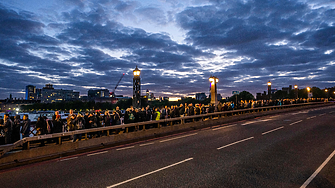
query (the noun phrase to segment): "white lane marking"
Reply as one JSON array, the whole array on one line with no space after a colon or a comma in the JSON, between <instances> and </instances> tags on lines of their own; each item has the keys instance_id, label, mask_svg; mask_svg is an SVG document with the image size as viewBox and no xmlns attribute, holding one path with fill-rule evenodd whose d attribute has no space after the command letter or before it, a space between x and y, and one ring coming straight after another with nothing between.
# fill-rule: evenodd
<instances>
[{"instance_id":1,"label":"white lane marking","mask_svg":"<svg viewBox=\"0 0 335 188\"><path fill-rule=\"evenodd\" d=\"M222 129L232 127L238 125L236 124L232 124L234 125L225 126L213 129L212 128L213 131Z\"/></svg>"},{"instance_id":2,"label":"white lane marking","mask_svg":"<svg viewBox=\"0 0 335 188\"><path fill-rule=\"evenodd\" d=\"M318 115L321 116L322 116L326 114L327 113L323 113L323 114Z\"/></svg>"},{"instance_id":3,"label":"white lane marking","mask_svg":"<svg viewBox=\"0 0 335 188\"><path fill-rule=\"evenodd\" d=\"M331 159L335 154L335 149L328 157L315 172L308 178L300 188L305 188L317 175L324 167Z\"/></svg>"},{"instance_id":4,"label":"white lane marking","mask_svg":"<svg viewBox=\"0 0 335 188\"><path fill-rule=\"evenodd\" d=\"M254 138L255 137L250 137L245 139L229 144L218 148L217 149L219 150L233 145L246 141Z\"/></svg>"},{"instance_id":5,"label":"white lane marking","mask_svg":"<svg viewBox=\"0 0 335 188\"><path fill-rule=\"evenodd\" d=\"M292 125L302 122L304 120L299 120L299 121L289 124Z\"/></svg>"},{"instance_id":6,"label":"white lane marking","mask_svg":"<svg viewBox=\"0 0 335 188\"><path fill-rule=\"evenodd\" d=\"M173 164L159 169L148 173L144 174L128 180L112 185L107 187L108 188L110 188L118 186L129 182L143 177L153 174L158 172L172 167L186 162L191 160L194 158L189 158L184 160Z\"/></svg>"},{"instance_id":7,"label":"white lane marking","mask_svg":"<svg viewBox=\"0 0 335 188\"><path fill-rule=\"evenodd\" d=\"M284 126L277 128L263 133L261 134L263 135L276 131L284 128Z\"/></svg>"},{"instance_id":8,"label":"white lane marking","mask_svg":"<svg viewBox=\"0 0 335 188\"><path fill-rule=\"evenodd\" d=\"M313 116L308 118L306 119L312 119L316 117L317 116Z\"/></svg>"},{"instance_id":9,"label":"white lane marking","mask_svg":"<svg viewBox=\"0 0 335 188\"><path fill-rule=\"evenodd\" d=\"M134 146L129 146L131 147L127 147L116 149L118 151L128 149L136 147Z\"/></svg>"},{"instance_id":10,"label":"white lane marking","mask_svg":"<svg viewBox=\"0 0 335 188\"><path fill-rule=\"evenodd\" d=\"M247 122L241 125L244 125L242 126L252 124L258 122L256 121L249 121L251 122Z\"/></svg>"},{"instance_id":11,"label":"white lane marking","mask_svg":"<svg viewBox=\"0 0 335 188\"><path fill-rule=\"evenodd\" d=\"M195 135L199 133L193 133L195 134L191 134L182 136L169 139L160 141L161 143L173 140L182 138Z\"/></svg>"},{"instance_id":12,"label":"white lane marking","mask_svg":"<svg viewBox=\"0 0 335 188\"><path fill-rule=\"evenodd\" d=\"M101 154L106 153L109 151L104 151L102 152L95 153L91 154L86 155L88 156L92 156Z\"/></svg>"},{"instance_id":13,"label":"white lane marking","mask_svg":"<svg viewBox=\"0 0 335 188\"><path fill-rule=\"evenodd\" d=\"M263 119L265 120L260 120L261 122L265 122L273 120L274 119Z\"/></svg>"},{"instance_id":14,"label":"white lane marking","mask_svg":"<svg viewBox=\"0 0 335 188\"><path fill-rule=\"evenodd\" d=\"M150 142L152 143L149 143L138 145L142 147L143 146L145 146L154 144L154 142Z\"/></svg>"},{"instance_id":15,"label":"white lane marking","mask_svg":"<svg viewBox=\"0 0 335 188\"><path fill-rule=\"evenodd\" d=\"M70 158L59 160L61 161L65 161L75 159L79 158L77 157L72 157L74 158Z\"/></svg>"},{"instance_id":16,"label":"white lane marking","mask_svg":"<svg viewBox=\"0 0 335 188\"><path fill-rule=\"evenodd\" d=\"M335 111L331 111L331 112L328 113L331 114L335 112Z\"/></svg>"}]
</instances>

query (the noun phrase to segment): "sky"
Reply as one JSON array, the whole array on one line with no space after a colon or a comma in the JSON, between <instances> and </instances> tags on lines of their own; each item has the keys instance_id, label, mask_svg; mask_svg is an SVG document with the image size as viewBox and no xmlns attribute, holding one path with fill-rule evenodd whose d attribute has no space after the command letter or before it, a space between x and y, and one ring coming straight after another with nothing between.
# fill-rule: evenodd
<instances>
[{"instance_id":1,"label":"sky","mask_svg":"<svg viewBox=\"0 0 335 188\"><path fill-rule=\"evenodd\" d=\"M141 70L142 96L148 88L156 96L179 97L188 96L203 92L209 95L209 77L213 75L219 78L218 91L224 97L231 96L232 91L248 91L254 94L267 90L267 82L271 80L273 88L281 89L290 85L297 85L301 88L316 86L322 88L335 86L335 2L331 0L206 0L132 0L13 0L0 0L0 99L8 98L11 93L13 97L24 98L25 86L33 85L40 89L46 84L53 84L55 89L67 89L77 91L86 96L89 89L113 89L123 73L126 73L115 93L128 96L132 96L132 72L136 66Z\"/></svg>"}]
</instances>

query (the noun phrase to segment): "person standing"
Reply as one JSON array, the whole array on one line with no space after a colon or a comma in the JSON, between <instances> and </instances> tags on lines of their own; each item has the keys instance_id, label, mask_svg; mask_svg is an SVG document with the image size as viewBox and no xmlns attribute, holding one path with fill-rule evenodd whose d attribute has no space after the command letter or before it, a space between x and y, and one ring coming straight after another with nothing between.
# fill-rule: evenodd
<instances>
[{"instance_id":1,"label":"person standing","mask_svg":"<svg viewBox=\"0 0 335 188\"><path fill-rule=\"evenodd\" d=\"M54 116L53 117L52 121L53 125L53 128L52 132L55 133L61 133L63 130L63 123L61 119L61 116L60 115L56 115Z\"/></svg>"},{"instance_id":2,"label":"person standing","mask_svg":"<svg viewBox=\"0 0 335 188\"><path fill-rule=\"evenodd\" d=\"M28 114L25 114L23 117L22 128L21 130L22 138L29 137L30 133L31 121L28 117Z\"/></svg>"},{"instance_id":3,"label":"person standing","mask_svg":"<svg viewBox=\"0 0 335 188\"><path fill-rule=\"evenodd\" d=\"M79 113L74 121L75 129L75 130L79 130L84 129L85 121L82 115ZM75 134L73 138L73 142L76 142L78 138L78 141L80 141L82 137L82 134Z\"/></svg>"},{"instance_id":4,"label":"person standing","mask_svg":"<svg viewBox=\"0 0 335 188\"><path fill-rule=\"evenodd\" d=\"M12 131L13 123L9 116L9 114L5 114L4 117L4 123L3 128L5 135L5 144L9 144L11 143Z\"/></svg>"},{"instance_id":5,"label":"person standing","mask_svg":"<svg viewBox=\"0 0 335 188\"><path fill-rule=\"evenodd\" d=\"M16 115L14 118L12 130L12 142L14 143L19 140L20 140L20 130L21 122L20 115Z\"/></svg>"}]
</instances>

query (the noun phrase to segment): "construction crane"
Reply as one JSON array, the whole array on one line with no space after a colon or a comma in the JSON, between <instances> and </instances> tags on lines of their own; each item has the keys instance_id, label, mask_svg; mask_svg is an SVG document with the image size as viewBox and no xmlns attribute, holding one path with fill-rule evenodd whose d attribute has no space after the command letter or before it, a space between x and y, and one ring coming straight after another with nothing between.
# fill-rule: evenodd
<instances>
[{"instance_id":1,"label":"construction crane","mask_svg":"<svg viewBox=\"0 0 335 188\"><path fill-rule=\"evenodd\" d=\"M115 90L116 90L118 86L125 74L124 72L123 74L117 83L115 87L111 93L110 91L110 97L115 98Z\"/></svg>"}]
</instances>

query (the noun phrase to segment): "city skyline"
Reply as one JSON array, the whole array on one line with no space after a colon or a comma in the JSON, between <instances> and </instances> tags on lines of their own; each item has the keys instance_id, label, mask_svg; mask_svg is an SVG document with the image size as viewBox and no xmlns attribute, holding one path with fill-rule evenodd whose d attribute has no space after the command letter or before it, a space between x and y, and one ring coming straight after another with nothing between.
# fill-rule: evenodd
<instances>
[{"instance_id":1,"label":"city skyline","mask_svg":"<svg viewBox=\"0 0 335 188\"><path fill-rule=\"evenodd\" d=\"M109 0L83 1L79 0L43 1L3 0L0 4L0 75L0 99L7 98L11 93L13 97L22 98L25 94L25 87L30 84L40 88L49 83L59 88L77 91L86 96L88 89L107 89L112 90L124 72L125 76L116 90L117 95L132 96L132 72L137 65L141 72L141 90L149 90L159 96L180 97L203 92L209 94L209 77L214 74L219 80L217 91L224 96L231 96L231 91L248 91L255 95L266 90L269 79L278 88L297 85L301 88L316 86L322 88L335 86L334 72L335 58L335 3L327 0L277 1L264 0L246 1L213 1L187 0L182 2L174 1L135 1Z\"/></svg>"}]
</instances>

